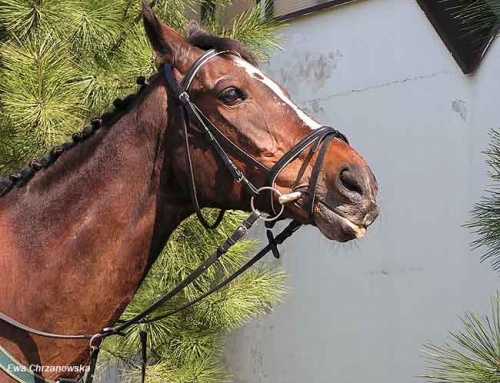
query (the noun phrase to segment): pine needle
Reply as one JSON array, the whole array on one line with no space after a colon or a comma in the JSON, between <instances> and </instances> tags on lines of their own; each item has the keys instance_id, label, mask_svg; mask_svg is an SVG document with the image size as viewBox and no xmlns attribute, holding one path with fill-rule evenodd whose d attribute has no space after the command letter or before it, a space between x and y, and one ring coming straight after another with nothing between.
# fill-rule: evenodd
<instances>
[{"instance_id":1,"label":"pine needle","mask_svg":"<svg viewBox=\"0 0 500 383\"><path fill-rule=\"evenodd\" d=\"M429 374L421 376L431 382L442 383L500 383L500 295L498 291L491 300L491 315L481 318L471 312L467 312L462 320L463 329L456 333L451 333L451 341L441 345L428 344L424 347L427 355Z\"/></svg>"},{"instance_id":2,"label":"pine needle","mask_svg":"<svg viewBox=\"0 0 500 383\"><path fill-rule=\"evenodd\" d=\"M489 168L489 175L492 181L491 185L486 191L486 196L481 198L480 202L476 204L472 212L472 216L471 221L466 226L472 229L478 237L472 244L472 248L486 248L486 252L481 259L482 261L491 260L492 265L495 270L500 270L500 132L493 130L490 134L491 140L490 147L485 153L487 156L487 161Z\"/></svg>"},{"instance_id":3,"label":"pine needle","mask_svg":"<svg viewBox=\"0 0 500 383\"><path fill-rule=\"evenodd\" d=\"M456 6L447 8L451 14L459 23L463 33L463 37L467 37L470 41L473 49L482 49L498 31L498 26L500 22L500 0L474 0L470 1L463 1ZM439 0L446 5L449 0Z\"/></svg>"},{"instance_id":4,"label":"pine needle","mask_svg":"<svg viewBox=\"0 0 500 383\"><path fill-rule=\"evenodd\" d=\"M279 39L276 33L283 28L284 24L278 21L272 16L272 12L268 12L265 5L261 3L236 16L233 20L225 20L225 16L223 8L217 8L217 10L213 15L209 15L203 22L203 26L213 34L231 38L237 40L245 45L249 50L253 52L260 61L268 60L270 52L279 49ZM226 25L230 25L229 29Z\"/></svg>"}]
</instances>

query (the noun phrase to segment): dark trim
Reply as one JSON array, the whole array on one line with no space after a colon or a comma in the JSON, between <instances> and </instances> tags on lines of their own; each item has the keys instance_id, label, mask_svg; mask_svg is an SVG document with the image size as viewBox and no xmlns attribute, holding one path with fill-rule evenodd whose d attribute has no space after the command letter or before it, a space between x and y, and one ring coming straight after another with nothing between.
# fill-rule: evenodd
<instances>
[{"instance_id":1,"label":"dark trim","mask_svg":"<svg viewBox=\"0 0 500 383\"><path fill-rule=\"evenodd\" d=\"M283 15L277 17L276 19L280 21L287 20L301 16L303 16L311 13L316 12L329 8L345 4L351 2L352 2L357 0L331 0L324 3L305 8L300 10L296 11Z\"/></svg>"},{"instance_id":2,"label":"dark trim","mask_svg":"<svg viewBox=\"0 0 500 383\"><path fill-rule=\"evenodd\" d=\"M443 41L464 74L472 74L478 67L495 36L498 31L499 25L492 25L490 30L482 37L480 45L475 40L478 36L468 34L463 30L463 26L457 18L453 15L451 10L463 5L465 1L473 1L471 0L448 0L444 2L433 0L416 0L419 5L424 12L436 31Z\"/></svg>"}]
</instances>

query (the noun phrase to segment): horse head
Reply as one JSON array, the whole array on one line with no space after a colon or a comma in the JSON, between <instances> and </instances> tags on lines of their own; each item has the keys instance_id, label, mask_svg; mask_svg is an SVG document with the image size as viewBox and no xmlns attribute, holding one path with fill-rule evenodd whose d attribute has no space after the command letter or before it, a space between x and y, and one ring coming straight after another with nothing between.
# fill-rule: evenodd
<instances>
[{"instance_id":1,"label":"horse head","mask_svg":"<svg viewBox=\"0 0 500 383\"><path fill-rule=\"evenodd\" d=\"M167 80L169 127L174 127L168 137L173 149L171 154L179 187L189 195L190 169L185 160L187 154L194 170L193 187L201 206L228 209L250 210L251 186L255 185L254 191L264 185L274 187L278 192L260 192L255 198L257 207L273 215L280 203L278 193L293 196L284 210L283 217L292 218L304 224L313 224L329 239L344 242L364 235L368 226L377 218L379 210L377 200L378 186L372 171L365 161L349 144L343 135L316 122L295 105L286 91L259 69L253 56L234 40L212 36L192 21L185 37L160 22L148 6L144 5L143 14L146 31L162 69L166 64L175 84L184 84L177 92ZM228 155L228 159L241 174L241 178L236 180L213 145L214 139ZM181 92L190 99L191 114L182 101ZM186 123L186 138L180 127ZM216 52L207 58L209 49ZM200 129L200 122L209 129Z\"/></svg>"}]
</instances>

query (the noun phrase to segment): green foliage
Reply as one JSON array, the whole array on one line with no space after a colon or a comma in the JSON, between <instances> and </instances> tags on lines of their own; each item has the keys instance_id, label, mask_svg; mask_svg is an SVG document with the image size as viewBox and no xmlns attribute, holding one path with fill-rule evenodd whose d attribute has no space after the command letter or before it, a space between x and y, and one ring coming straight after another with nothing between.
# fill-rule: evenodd
<instances>
[{"instance_id":1,"label":"green foliage","mask_svg":"<svg viewBox=\"0 0 500 383\"><path fill-rule=\"evenodd\" d=\"M94 116L103 112L114 99L136 91L135 79L140 75L148 76L155 72L154 56L140 21L141 3L136 0L0 0L0 158L0 174L6 174L33 157L37 157L48 148L67 140L71 133L78 130ZM249 269L246 275L187 311L148 325L150 365L148 372L148 382L225 382L229 379L221 364L224 335L253 318L266 314L284 292L284 275L267 267ZM244 217L242 213L230 212L217 230L207 233L194 218L188 219L173 235L124 314L123 319L130 318L151 304L163 293L175 286L205 259L239 224ZM216 15L206 22L211 31L241 40L259 57L264 58L277 43L273 35L278 26L273 20L261 16L262 10L258 7L228 23L229 28L220 24L224 18L220 7L229 4L229 0L204 1L219 6ZM194 284L156 313L166 313L195 298L235 271L247 258L248 252L254 248L255 241L245 241L238 244ZM126 369L126 376L133 378L138 375L137 362L140 326L129 328L127 338L108 340L105 344L109 363L120 361ZM187 23L186 9L194 7L192 0L154 0L154 10L162 20L182 33Z\"/></svg>"},{"instance_id":2,"label":"green foliage","mask_svg":"<svg viewBox=\"0 0 500 383\"><path fill-rule=\"evenodd\" d=\"M491 39L492 35L492 31L496 33L500 18L500 0L462 0L461 4L449 10L456 19L461 23L464 35L472 37L471 41L474 46L481 47Z\"/></svg>"},{"instance_id":3,"label":"green foliage","mask_svg":"<svg viewBox=\"0 0 500 383\"><path fill-rule=\"evenodd\" d=\"M94 116L102 113L116 97L121 97L136 90L135 78L140 75L151 75L155 69L153 55L140 21L141 4L139 0L0 0L0 74L2 78L0 85L0 137L11 137L6 141L0 138L0 174L6 174L19 165L39 155L50 147L65 141L71 133L81 128ZM265 58L270 48L276 48L276 41L273 35L279 25L269 17L260 17L262 11L258 6L232 21L225 20L231 28L220 25L223 12L222 5L229 4L229 0L205 0L206 4L211 3L218 5L217 18L211 17L209 23L210 29L220 34L242 40L259 58ZM160 18L182 33L187 23L186 10L194 8L194 0L153 0L153 8Z\"/></svg>"},{"instance_id":4,"label":"green foliage","mask_svg":"<svg viewBox=\"0 0 500 383\"><path fill-rule=\"evenodd\" d=\"M484 247L487 249L485 254L483 255L482 260L491 259L494 270L500 270L500 133L497 131L491 131L491 143L489 149L485 152L488 158L487 162L489 166L489 174L493 182L486 192L488 194L480 200L480 202L476 204L472 214L471 222L466 226L474 230L478 237L473 243L474 248Z\"/></svg>"},{"instance_id":5,"label":"green foliage","mask_svg":"<svg viewBox=\"0 0 500 383\"><path fill-rule=\"evenodd\" d=\"M482 318L471 312L467 312L462 321L463 329L456 333L451 333L451 342L440 345L430 344L426 346L429 364L429 375L422 376L432 382L443 383L500 383L500 295L498 291L491 300L491 315Z\"/></svg>"},{"instance_id":6,"label":"green foliage","mask_svg":"<svg viewBox=\"0 0 500 383\"><path fill-rule=\"evenodd\" d=\"M23 38L29 35L38 35L48 33L55 31L61 36L67 34L72 28L72 22L77 19L79 8L84 2L79 2L71 0L49 1L35 0L37 1L23 0L2 0L0 3L0 22L11 35L19 38Z\"/></svg>"},{"instance_id":7,"label":"green foliage","mask_svg":"<svg viewBox=\"0 0 500 383\"><path fill-rule=\"evenodd\" d=\"M11 40L2 44L1 59L3 79L0 88L2 95L2 109L11 121L12 126L25 126L29 132L21 150L26 147L50 146L67 136L79 124L83 114L83 109L78 96L78 84L73 81L77 73L70 59L65 53L66 48L63 41L51 33L41 38L28 37L23 40Z\"/></svg>"},{"instance_id":8,"label":"green foliage","mask_svg":"<svg viewBox=\"0 0 500 383\"><path fill-rule=\"evenodd\" d=\"M268 12L262 2L238 16L228 23L230 27L229 29L224 22L224 14L220 9L205 19L203 25L207 30L214 34L234 39L241 42L255 54L259 60L267 60L269 52L278 49L278 42L276 38L276 34L279 29L283 27L283 24L275 20L272 16L272 12Z\"/></svg>"},{"instance_id":9,"label":"green foliage","mask_svg":"<svg viewBox=\"0 0 500 383\"><path fill-rule=\"evenodd\" d=\"M138 366L137 353L139 349L139 334L141 330L147 330L149 336L148 353L154 360L153 366L148 369L148 382L165 381L180 382L220 382L227 381L228 377L219 363L223 353L224 337L227 332L235 330L249 320L268 313L273 305L278 303L285 292L284 284L285 278L284 274L267 266L250 270L239 279L191 308L161 321L136 326L129 329L126 338L111 338L105 342L104 348L108 353L108 363L121 362L127 366L124 370L125 376L132 379L138 375ZM208 236L194 215L174 232L161 256L155 264L138 292L121 319L129 319L140 312L177 284L198 266L223 241L229 236L237 225L245 218L246 213L234 213L229 215L220 227ZM232 274L247 258L247 253L255 247L255 241L244 241L234 246L232 250L182 293L156 312L153 316L172 311L205 292L218 282ZM207 211L211 218L215 219L215 212Z\"/></svg>"}]
</instances>

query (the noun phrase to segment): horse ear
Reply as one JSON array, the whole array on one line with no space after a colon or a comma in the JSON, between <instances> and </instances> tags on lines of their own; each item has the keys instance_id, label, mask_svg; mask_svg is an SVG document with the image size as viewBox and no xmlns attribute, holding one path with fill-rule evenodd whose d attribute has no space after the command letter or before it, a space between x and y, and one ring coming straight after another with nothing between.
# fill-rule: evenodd
<instances>
[{"instance_id":1,"label":"horse ear","mask_svg":"<svg viewBox=\"0 0 500 383\"><path fill-rule=\"evenodd\" d=\"M193 37L200 35L210 35L210 33L206 30L201 27L200 26L197 21L193 20L191 20L188 25L188 26L186 30L186 38L189 42Z\"/></svg>"},{"instance_id":2,"label":"horse ear","mask_svg":"<svg viewBox=\"0 0 500 383\"><path fill-rule=\"evenodd\" d=\"M182 46L188 44L177 32L160 22L148 4L146 0L142 0L142 12L145 30L149 40L161 60L160 61L173 63L176 53L180 50Z\"/></svg>"}]
</instances>

